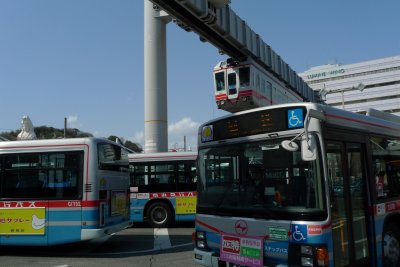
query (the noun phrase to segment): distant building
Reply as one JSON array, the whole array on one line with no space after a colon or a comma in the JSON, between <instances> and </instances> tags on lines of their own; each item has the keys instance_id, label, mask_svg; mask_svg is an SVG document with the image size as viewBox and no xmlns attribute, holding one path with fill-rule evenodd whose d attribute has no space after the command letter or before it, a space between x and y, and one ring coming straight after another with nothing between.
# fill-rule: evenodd
<instances>
[{"instance_id":1,"label":"distant building","mask_svg":"<svg viewBox=\"0 0 400 267\"><path fill-rule=\"evenodd\" d=\"M380 59L345 65L337 64L332 64L314 67L304 72L299 74L303 79L316 93L321 95L322 99L326 99L326 104L351 111L363 113L369 108L373 108L378 110L392 113L400 116L400 56L394 56Z\"/></svg>"}]
</instances>

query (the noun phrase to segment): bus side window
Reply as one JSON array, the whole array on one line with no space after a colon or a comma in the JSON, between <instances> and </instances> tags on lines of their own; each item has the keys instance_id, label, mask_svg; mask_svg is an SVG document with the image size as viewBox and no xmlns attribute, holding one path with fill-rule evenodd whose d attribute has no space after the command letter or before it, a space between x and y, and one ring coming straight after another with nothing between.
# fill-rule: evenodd
<instances>
[{"instance_id":1,"label":"bus side window","mask_svg":"<svg viewBox=\"0 0 400 267\"><path fill-rule=\"evenodd\" d=\"M29 175L20 175L18 180L17 187L18 188L29 188L33 189L37 188L41 188L43 184L39 181L38 176L27 174Z\"/></svg>"},{"instance_id":2,"label":"bus side window","mask_svg":"<svg viewBox=\"0 0 400 267\"><path fill-rule=\"evenodd\" d=\"M173 176L169 176L168 180L168 184L175 184L175 177Z\"/></svg>"},{"instance_id":3,"label":"bus side window","mask_svg":"<svg viewBox=\"0 0 400 267\"><path fill-rule=\"evenodd\" d=\"M399 156L400 149L399 140L395 140L382 138L378 137L372 137L370 143L372 154L373 165L373 169L375 176L375 185L376 195L378 199L383 199L392 198L400 196L400 167L398 163L400 160L400 154Z\"/></svg>"},{"instance_id":4,"label":"bus side window","mask_svg":"<svg viewBox=\"0 0 400 267\"><path fill-rule=\"evenodd\" d=\"M396 197L400 195L400 167L397 167L390 171L388 176L388 180L390 191L392 195L392 196Z\"/></svg>"}]
</instances>

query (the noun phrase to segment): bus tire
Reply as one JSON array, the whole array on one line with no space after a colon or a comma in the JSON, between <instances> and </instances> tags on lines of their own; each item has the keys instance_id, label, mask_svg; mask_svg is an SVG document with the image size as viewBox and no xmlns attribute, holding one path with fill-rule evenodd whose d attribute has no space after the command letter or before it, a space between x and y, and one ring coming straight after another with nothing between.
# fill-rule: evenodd
<instances>
[{"instance_id":1,"label":"bus tire","mask_svg":"<svg viewBox=\"0 0 400 267\"><path fill-rule=\"evenodd\" d=\"M382 242L383 246L383 266L386 267L399 267L400 265L400 233L398 227L392 223L387 223L389 224L385 225L382 238L383 238Z\"/></svg>"},{"instance_id":2,"label":"bus tire","mask_svg":"<svg viewBox=\"0 0 400 267\"><path fill-rule=\"evenodd\" d=\"M152 204L151 204L147 211L147 221L152 227L157 228L164 228L168 227L171 222L172 218L172 214L169 206L166 204L162 202L156 202Z\"/></svg>"}]
</instances>

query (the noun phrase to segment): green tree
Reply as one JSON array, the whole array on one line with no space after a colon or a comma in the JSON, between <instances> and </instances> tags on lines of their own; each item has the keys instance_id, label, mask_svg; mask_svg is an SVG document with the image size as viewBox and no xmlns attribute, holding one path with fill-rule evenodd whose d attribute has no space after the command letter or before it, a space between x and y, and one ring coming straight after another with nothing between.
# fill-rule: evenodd
<instances>
[{"instance_id":1,"label":"green tree","mask_svg":"<svg viewBox=\"0 0 400 267\"><path fill-rule=\"evenodd\" d=\"M138 146L138 144L128 140L126 140L124 144L124 146L134 151L134 152L141 153L143 150L139 144Z\"/></svg>"},{"instance_id":2,"label":"green tree","mask_svg":"<svg viewBox=\"0 0 400 267\"><path fill-rule=\"evenodd\" d=\"M135 152L140 153L143 151L140 145L129 140L124 140L124 139L114 135L112 135L107 138L107 139L115 142L118 140L122 145Z\"/></svg>"},{"instance_id":3,"label":"green tree","mask_svg":"<svg viewBox=\"0 0 400 267\"><path fill-rule=\"evenodd\" d=\"M107 139L114 142L117 142L117 140L121 140L119 141L123 142L121 138L117 136L113 135L112 135L107 138Z\"/></svg>"}]
</instances>

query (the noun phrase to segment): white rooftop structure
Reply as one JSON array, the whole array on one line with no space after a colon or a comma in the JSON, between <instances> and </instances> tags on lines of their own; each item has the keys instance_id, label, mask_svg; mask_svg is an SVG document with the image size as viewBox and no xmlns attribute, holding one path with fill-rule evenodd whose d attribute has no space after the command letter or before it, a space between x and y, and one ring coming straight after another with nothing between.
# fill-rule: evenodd
<instances>
[{"instance_id":1,"label":"white rooftop structure","mask_svg":"<svg viewBox=\"0 0 400 267\"><path fill-rule=\"evenodd\" d=\"M396 115L400 115L400 55L391 57L345 65L337 64L331 64L314 67L304 72L299 74L303 79L314 91L318 91L328 105L356 112L364 113L370 108L392 113Z\"/></svg>"}]
</instances>

